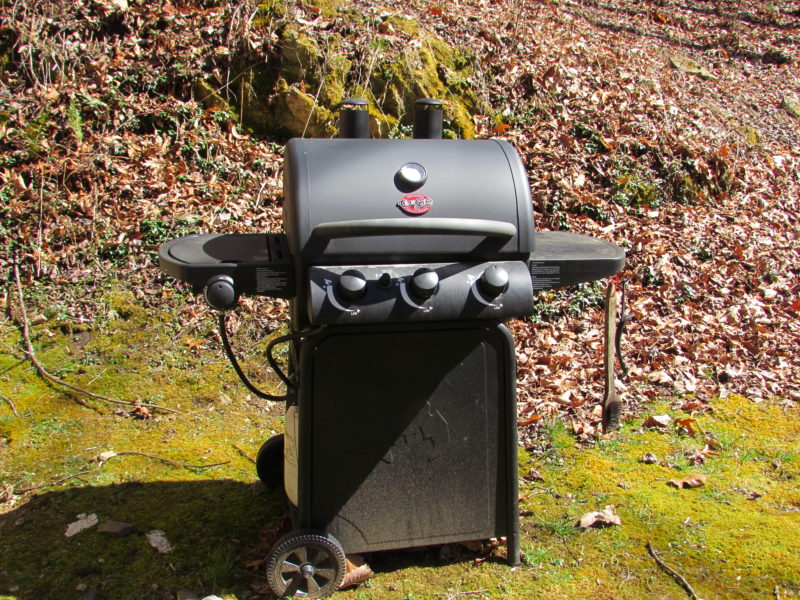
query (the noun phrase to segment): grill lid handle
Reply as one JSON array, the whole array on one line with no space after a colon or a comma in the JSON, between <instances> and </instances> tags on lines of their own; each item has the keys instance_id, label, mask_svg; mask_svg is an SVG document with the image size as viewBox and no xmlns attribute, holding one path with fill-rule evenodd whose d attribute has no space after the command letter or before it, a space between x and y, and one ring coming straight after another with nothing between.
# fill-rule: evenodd
<instances>
[{"instance_id":1,"label":"grill lid handle","mask_svg":"<svg viewBox=\"0 0 800 600\"><path fill-rule=\"evenodd\" d=\"M419 219L397 218L354 220L322 223L316 226L311 234L315 237L325 239L372 236L409 235L429 235L433 234L452 235L469 235L502 238L511 238L517 234L517 228L512 224L507 222L481 219L461 218L431 218Z\"/></svg>"}]
</instances>

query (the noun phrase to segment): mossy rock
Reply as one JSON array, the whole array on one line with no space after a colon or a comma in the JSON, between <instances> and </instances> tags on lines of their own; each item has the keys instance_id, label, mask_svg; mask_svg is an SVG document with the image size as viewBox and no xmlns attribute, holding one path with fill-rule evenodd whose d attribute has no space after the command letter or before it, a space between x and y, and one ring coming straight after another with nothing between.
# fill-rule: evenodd
<instances>
[{"instance_id":1,"label":"mossy rock","mask_svg":"<svg viewBox=\"0 0 800 600\"><path fill-rule=\"evenodd\" d=\"M336 131L333 122L333 118L329 110L316 103L313 96L300 90L296 85L289 85L283 80L279 80L277 90L278 92L274 98L273 105L279 111L275 116L277 120L276 126L285 128L289 132L302 135L304 133L312 137L326 137L334 135Z\"/></svg>"},{"instance_id":2,"label":"mossy rock","mask_svg":"<svg viewBox=\"0 0 800 600\"><path fill-rule=\"evenodd\" d=\"M203 104L206 108L232 111L233 109L212 84L204 79L197 79L193 86L193 91L195 99L199 102Z\"/></svg>"},{"instance_id":3,"label":"mossy rock","mask_svg":"<svg viewBox=\"0 0 800 600\"><path fill-rule=\"evenodd\" d=\"M318 65L318 58L322 55L317 43L305 34L293 28L285 28L280 38L280 57L281 63L280 70L283 77L292 82L319 80L316 72Z\"/></svg>"},{"instance_id":4,"label":"mossy rock","mask_svg":"<svg viewBox=\"0 0 800 600\"><path fill-rule=\"evenodd\" d=\"M445 132L453 137L474 138L472 114L483 112L484 106L470 83L474 74L469 55L432 35L423 35L417 21L398 15L383 15L381 25L407 36L422 35L420 43L406 45L401 49L389 42L372 44L366 49L368 60L350 60L339 32L316 36L312 28L304 28L293 21L293 12L282 2L262 3L262 13L253 23L277 24L278 40L265 61L253 68L252 61L234 59L232 80L237 81L236 102L240 120L248 129L259 134L284 138L297 136L328 137L335 135L337 129L335 111L344 97L362 97L369 101L372 118L372 134L377 137L397 135L402 125L411 125L414 101L424 96L445 100ZM312 6L323 18L343 20L351 31L363 28L364 16L336 0L313 0L305 3L306 8ZM207 105L216 107L222 98L202 83L195 84L195 96ZM368 74L359 71L366 63L372 67Z\"/></svg>"},{"instance_id":5,"label":"mossy rock","mask_svg":"<svg viewBox=\"0 0 800 600\"><path fill-rule=\"evenodd\" d=\"M800 119L800 99L796 96L787 94L783 97L782 104L783 108L791 115L797 119Z\"/></svg>"},{"instance_id":6,"label":"mossy rock","mask_svg":"<svg viewBox=\"0 0 800 600\"><path fill-rule=\"evenodd\" d=\"M371 78L371 83L378 97L383 99L383 110L406 124L410 123L414 102L421 97L430 97L446 100L445 114L451 129L461 137L474 138L474 128L470 112L480 112L482 104L468 82L473 73L468 59L465 54L454 49L438 38L429 35L418 48L408 48L395 58L384 57L384 61L379 63Z\"/></svg>"}]
</instances>

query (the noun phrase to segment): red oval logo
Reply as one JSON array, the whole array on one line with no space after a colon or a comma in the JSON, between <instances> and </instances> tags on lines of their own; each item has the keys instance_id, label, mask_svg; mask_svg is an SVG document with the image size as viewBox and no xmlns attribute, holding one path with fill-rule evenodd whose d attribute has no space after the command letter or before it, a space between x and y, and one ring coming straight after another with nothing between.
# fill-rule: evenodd
<instances>
[{"instance_id":1,"label":"red oval logo","mask_svg":"<svg viewBox=\"0 0 800 600\"><path fill-rule=\"evenodd\" d=\"M397 206L405 213L411 215L419 215L427 213L432 207L432 199L424 194L414 193L405 196L398 202Z\"/></svg>"}]
</instances>

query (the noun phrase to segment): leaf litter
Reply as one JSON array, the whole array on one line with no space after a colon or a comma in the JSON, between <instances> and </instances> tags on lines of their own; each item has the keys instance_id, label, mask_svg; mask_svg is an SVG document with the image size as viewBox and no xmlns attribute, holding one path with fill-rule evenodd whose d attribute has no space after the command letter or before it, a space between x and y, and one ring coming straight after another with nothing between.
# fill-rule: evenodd
<instances>
[{"instance_id":1,"label":"leaf litter","mask_svg":"<svg viewBox=\"0 0 800 600\"><path fill-rule=\"evenodd\" d=\"M352 3L377 24L393 14L472 52L477 73L471 82L486 102L476 119L480 136L501 135L517 147L528 169L538 229L566 229L607 239L625 247L629 258L624 273L632 319L622 344L632 371L618 386L626 410L635 412L653 397L683 393L701 406L714 397L740 392L754 399L781 398L800 386L798 307L796 219L800 186L795 176L800 162L797 121L782 108L788 75L798 69L798 45L787 44L785 32L797 23L797 1L784 3L772 14L757 2L742 2L739 17L720 27L712 0L693 7L674 1L661 2L657 17L632 1L499 4L478 0L438 6L391 1L380 8L362 0ZM0 172L6 202L1 215L18 226L6 232L24 264L28 282L52 290L74 322L91 323L100 306L91 294L74 293L83 280L125 277L144 306L164 306L174 294L155 264L158 243L186 231L277 231L281 228L280 147L250 138L222 111L202 109L191 86L197 78L226 69L239 56L279 45L273 30L240 23L236 5L130 3L109 13L91 11L86 2L28 3L2 15L5 28L25 32L19 56L45 51L50 35L58 35L65 47L79 49L87 36L119 22L120 37L101 36L54 71L20 60L4 70L9 95L0 97L5 162ZM510 324L518 344L520 408L528 415L568 415L580 440L600 435L590 409L602 400L602 310L588 285L580 289L540 294L543 314ZM286 302L243 302L246 315L273 329L286 320ZM346 24L302 7L293 15L309 36L325 36ZM715 73L709 80L667 65L679 55ZM375 34L390 48L409 42L409 33L379 28ZM367 32L345 35L342 52L356 58ZM175 307L188 318L204 318L206 310L192 302ZM6 244L0 251L0 268L13 259ZM533 433L543 424L529 417L522 429Z\"/></svg>"},{"instance_id":2,"label":"leaf litter","mask_svg":"<svg viewBox=\"0 0 800 600\"><path fill-rule=\"evenodd\" d=\"M798 72L798 1L782 2L771 16L760 3L743 1L735 39L722 39L734 30L720 27L711 0L694 3L661 2L656 13L631 0L507 3L471 0L451 5L388 1L387 10L416 18L425 29L472 50L479 72L475 81L489 108L476 118L480 134L505 137L518 148L529 171L538 229L569 229L623 244L629 256L624 273L632 319L622 346L632 372L617 385L628 413L640 412L650 399L678 395L691 415L711 410L710 399L735 393L754 399L782 399L791 411L800 399L800 346L797 224L800 156L797 121L786 109L786 82ZM89 324L103 308L82 282L125 278L144 307L164 306L176 295L156 266L155 251L160 241L187 231L278 231L281 222L280 147L252 139L217 111L205 111L192 95L192 80L222 66L209 56L222 56L238 33L230 28L234 7L168 2L161 7L133 2L121 17L124 34L97 37L59 71L6 68L0 101L2 220L15 226L2 231L18 250L30 285L40 286L65 305L68 318ZM591 441L598 435L593 407L602 399L602 311L588 287L543 295L542 315L509 324L517 343L519 402L525 443L553 416L566 417L580 440ZM88 31L103 31L104 24L86 1L22 4L2 14L4 28L40 24L40 42L48 42L47 31L58 31L66 48L77 49ZM286 303L244 301L242 313L272 329L286 321ZM668 67L676 51L710 71L714 80ZM271 31L248 30L240 42L251 49L275 47ZM207 318L204 307L192 300L176 305L187 324ZM3 244L0 267L7 268L13 257ZM710 440L696 460L719 451ZM26 53L44 48L30 39ZM380 33L388 38L403 35L386 28ZM695 437L693 421L680 428ZM370 15L374 5L356 1ZM158 22L162 35L145 26ZM692 486L685 478L676 487Z\"/></svg>"}]
</instances>

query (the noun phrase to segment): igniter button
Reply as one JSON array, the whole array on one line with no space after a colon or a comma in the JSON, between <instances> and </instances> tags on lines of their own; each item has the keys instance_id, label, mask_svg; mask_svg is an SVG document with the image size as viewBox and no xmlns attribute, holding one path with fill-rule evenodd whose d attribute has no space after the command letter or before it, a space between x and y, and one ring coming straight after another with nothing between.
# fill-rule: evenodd
<instances>
[{"instance_id":1,"label":"igniter button","mask_svg":"<svg viewBox=\"0 0 800 600\"><path fill-rule=\"evenodd\" d=\"M390 288L392 285L392 277L388 272L384 272L378 279L378 284L381 288L386 289Z\"/></svg>"}]
</instances>

